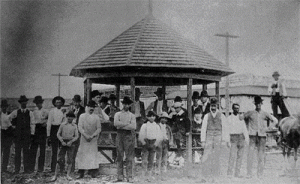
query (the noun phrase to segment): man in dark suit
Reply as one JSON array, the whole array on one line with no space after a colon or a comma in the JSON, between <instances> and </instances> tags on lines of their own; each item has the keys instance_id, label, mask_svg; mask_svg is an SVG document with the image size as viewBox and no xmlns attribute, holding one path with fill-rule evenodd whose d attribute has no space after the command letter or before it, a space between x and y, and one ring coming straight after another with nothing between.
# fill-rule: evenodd
<instances>
[{"instance_id":1,"label":"man in dark suit","mask_svg":"<svg viewBox=\"0 0 300 184\"><path fill-rule=\"evenodd\" d=\"M162 112L168 112L167 100L163 100L165 99L163 98L165 94L164 93L162 89L163 88L157 88L157 91L153 93L157 96L157 99L153 102L147 107L146 112L147 114L149 111L153 111L157 114L162 114Z\"/></svg>"},{"instance_id":2,"label":"man in dark suit","mask_svg":"<svg viewBox=\"0 0 300 184\"><path fill-rule=\"evenodd\" d=\"M202 113L202 118L203 120L204 116L210 112L210 105L209 98L208 94L206 90L203 90L200 95L200 99L202 103L200 107L201 107L203 115Z\"/></svg>"},{"instance_id":3,"label":"man in dark suit","mask_svg":"<svg viewBox=\"0 0 300 184\"><path fill-rule=\"evenodd\" d=\"M76 124L78 127L78 124L79 118L81 114L85 113L85 109L82 105L81 107L81 100L82 102L80 95L76 94L76 96L75 94L72 100L75 107L73 110L74 115L75 114L76 120ZM74 143L75 146L74 151L72 162L71 172L74 172L75 168L75 161L77 154L80 142L80 135L79 133L79 137Z\"/></svg>"},{"instance_id":4,"label":"man in dark suit","mask_svg":"<svg viewBox=\"0 0 300 184\"><path fill-rule=\"evenodd\" d=\"M20 171L21 163L21 153L23 149L23 157L24 173L28 173L32 172L31 167L30 147L31 139L34 133L34 121L35 123L33 112L29 111L27 108L27 103L29 99L27 99L25 95L21 95L19 100L17 101L21 104L21 108L14 111L13 111L10 115L12 119L12 125L15 126L15 172L17 175Z\"/></svg>"}]
</instances>

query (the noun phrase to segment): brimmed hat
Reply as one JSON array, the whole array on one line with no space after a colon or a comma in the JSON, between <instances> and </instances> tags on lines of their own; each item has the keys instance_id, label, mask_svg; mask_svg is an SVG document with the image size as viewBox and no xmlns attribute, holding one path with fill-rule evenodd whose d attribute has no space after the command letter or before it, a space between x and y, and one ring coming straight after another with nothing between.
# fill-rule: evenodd
<instances>
[{"instance_id":1,"label":"brimmed hat","mask_svg":"<svg viewBox=\"0 0 300 184\"><path fill-rule=\"evenodd\" d=\"M174 108L181 107L182 107L183 104L180 102L175 102L173 105Z\"/></svg>"},{"instance_id":2,"label":"brimmed hat","mask_svg":"<svg viewBox=\"0 0 300 184\"><path fill-rule=\"evenodd\" d=\"M90 100L87 104L86 106L91 107L96 107L96 102L92 100Z\"/></svg>"},{"instance_id":3,"label":"brimmed hat","mask_svg":"<svg viewBox=\"0 0 300 184\"><path fill-rule=\"evenodd\" d=\"M76 102L81 102L82 101L80 95L76 94L76 96L75 94L72 100Z\"/></svg>"},{"instance_id":4,"label":"brimmed hat","mask_svg":"<svg viewBox=\"0 0 300 184\"><path fill-rule=\"evenodd\" d=\"M176 96L174 99L174 102L182 102L182 98L180 96Z\"/></svg>"},{"instance_id":5,"label":"brimmed hat","mask_svg":"<svg viewBox=\"0 0 300 184\"><path fill-rule=\"evenodd\" d=\"M6 99L2 99L4 100L1 100L1 107L8 107L9 105Z\"/></svg>"},{"instance_id":6,"label":"brimmed hat","mask_svg":"<svg viewBox=\"0 0 300 184\"><path fill-rule=\"evenodd\" d=\"M42 99L42 96L36 96L33 101L33 103L37 104L42 103L43 103L44 99Z\"/></svg>"},{"instance_id":7,"label":"brimmed hat","mask_svg":"<svg viewBox=\"0 0 300 184\"><path fill-rule=\"evenodd\" d=\"M263 99L259 96L255 96L254 99L254 104L258 104L263 102Z\"/></svg>"},{"instance_id":8,"label":"brimmed hat","mask_svg":"<svg viewBox=\"0 0 300 184\"><path fill-rule=\"evenodd\" d=\"M101 93L97 90L93 90L91 93L91 98L95 98L94 97L99 95L100 96L104 93Z\"/></svg>"},{"instance_id":9,"label":"brimmed hat","mask_svg":"<svg viewBox=\"0 0 300 184\"><path fill-rule=\"evenodd\" d=\"M109 99L112 100L116 100L117 98L115 94L110 94Z\"/></svg>"},{"instance_id":10,"label":"brimmed hat","mask_svg":"<svg viewBox=\"0 0 300 184\"><path fill-rule=\"evenodd\" d=\"M141 93L140 88L135 88L135 94L142 94L142 91Z\"/></svg>"},{"instance_id":11,"label":"brimmed hat","mask_svg":"<svg viewBox=\"0 0 300 184\"><path fill-rule=\"evenodd\" d=\"M149 111L146 116L149 117L153 116L158 117L158 115L153 111Z\"/></svg>"},{"instance_id":12,"label":"brimmed hat","mask_svg":"<svg viewBox=\"0 0 300 184\"><path fill-rule=\"evenodd\" d=\"M74 113L71 111L69 111L66 115L66 117L75 118L76 117Z\"/></svg>"},{"instance_id":13,"label":"brimmed hat","mask_svg":"<svg viewBox=\"0 0 300 184\"><path fill-rule=\"evenodd\" d=\"M203 111L199 108L196 108L194 112L194 114L201 114L202 112Z\"/></svg>"},{"instance_id":14,"label":"brimmed hat","mask_svg":"<svg viewBox=\"0 0 300 184\"><path fill-rule=\"evenodd\" d=\"M21 95L18 101L19 103L23 102L27 102L29 100L25 95Z\"/></svg>"},{"instance_id":15,"label":"brimmed hat","mask_svg":"<svg viewBox=\"0 0 300 184\"><path fill-rule=\"evenodd\" d=\"M154 94L159 95L164 94L163 89L161 88L157 88L157 89L154 93Z\"/></svg>"},{"instance_id":16,"label":"brimmed hat","mask_svg":"<svg viewBox=\"0 0 300 184\"><path fill-rule=\"evenodd\" d=\"M171 118L169 117L167 112L162 112L160 116L159 117L159 121L161 118L165 118L169 120Z\"/></svg>"},{"instance_id":17,"label":"brimmed hat","mask_svg":"<svg viewBox=\"0 0 300 184\"><path fill-rule=\"evenodd\" d=\"M213 105L218 105L218 99L216 97L212 97L210 100L210 104Z\"/></svg>"},{"instance_id":18,"label":"brimmed hat","mask_svg":"<svg viewBox=\"0 0 300 184\"><path fill-rule=\"evenodd\" d=\"M200 95L200 99L202 97L209 97L208 92L205 90L203 90Z\"/></svg>"},{"instance_id":19,"label":"brimmed hat","mask_svg":"<svg viewBox=\"0 0 300 184\"><path fill-rule=\"evenodd\" d=\"M101 96L100 103L102 102L103 103L108 103L108 99L109 101L108 97L104 96L102 98Z\"/></svg>"},{"instance_id":20,"label":"brimmed hat","mask_svg":"<svg viewBox=\"0 0 300 184\"><path fill-rule=\"evenodd\" d=\"M65 99L64 98L60 96L57 96L53 98L52 103L55 107L55 104L56 100L61 100L62 101L62 105L66 104L65 103Z\"/></svg>"},{"instance_id":21,"label":"brimmed hat","mask_svg":"<svg viewBox=\"0 0 300 184\"><path fill-rule=\"evenodd\" d=\"M128 96L124 96L123 100L122 101L123 104L128 104L129 105L133 103L133 102Z\"/></svg>"},{"instance_id":22,"label":"brimmed hat","mask_svg":"<svg viewBox=\"0 0 300 184\"><path fill-rule=\"evenodd\" d=\"M278 71L274 71L276 72L273 72L272 76L280 76L279 72Z\"/></svg>"},{"instance_id":23,"label":"brimmed hat","mask_svg":"<svg viewBox=\"0 0 300 184\"><path fill-rule=\"evenodd\" d=\"M194 91L192 97L192 99L199 99L199 92L198 91Z\"/></svg>"}]
</instances>

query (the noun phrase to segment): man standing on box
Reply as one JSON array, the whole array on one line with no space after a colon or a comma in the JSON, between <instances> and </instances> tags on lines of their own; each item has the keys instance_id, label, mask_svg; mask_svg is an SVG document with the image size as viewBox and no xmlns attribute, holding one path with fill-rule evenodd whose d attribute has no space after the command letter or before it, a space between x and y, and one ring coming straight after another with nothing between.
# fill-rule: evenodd
<instances>
[{"instance_id":1,"label":"man standing on box","mask_svg":"<svg viewBox=\"0 0 300 184\"><path fill-rule=\"evenodd\" d=\"M38 148L39 146L40 150L38 162L38 172L43 172L44 170L45 156L46 147L47 129L47 125L48 113L49 113L45 108L44 110L43 105L44 99L42 99L42 96L36 96L33 101L36 104L37 108L33 112L34 117L35 121L35 130L34 139L33 141L30 149L32 158L32 170L34 171L35 168L36 158Z\"/></svg>"},{"instance_id":2,"label":"man standing on box","mask_svg":"<svg viewBox=\"0 0 300 184\"><path fill-rule=\"evenodd\" d=\"M32 172L31 168L30 145L34 132L34 128L35 128L34 124L35 122L33 113L26 108L28 100L25 95L21 95L19 100L17 101L21 104L21 108L12 112L10 115L12 119L12 123L15 127L15 172L17 175L20 171L21 163L21 153L23 149L23 155L24 173L28 173Z\"/></svg>"},{"instance_id":3,"label":"man standing on box","mask_svg":"<svg viewBox=\"0 0 300 184\"><path fill-rule=\"evenodd\" d=\"M59 141L57 137L57 132L59 128L60 125L65 121L66 121L64 109L63 111L62 107L65 102L64 98L63 98L59 96L55 96L57 97L53 98L52 103L55 107L56 108L51 109L49 113L47 124L47 128L48 146L51 142L52 151L51 168L51 172L55 172L57 160L57 154L59 145Z\"/></svg>"},{"instance_id":4,"label":"man standing on box","mask_svg":"<svg viewBox=\"0 0 300 184\"><path fill-rule=\"evenodd\" d=\"M272 106L273 114L277 119L279 119L278 110L278 106L280 109L282 114L282 118L288 117L289 115L289 113L285 105L284 100L287 96L287 94L286 89L284 84L280 79L279 81L279 76L280 76L279 72L275 71L272 76L274 78L274 82L272 82L269 86L268 91L271 96L271 102Z\"/></svg>"},{"instance_id":5,"label":"man standing on box","mask_svg":"<svg viewBox=\"0 0 300 184\"><path fill-rule=\"evenodd\" d=\"M134 157L135 143L136 116L128 110L133 101L127 96L125 96L122 102L123 106L123 110L119 112L116 113L114 119L114 125L117 129L117 145L116 143L117 151L117 181L115 182L122 182L124 178L123 171L123 163L124 153L125 151L126 161L126 169L127 181L132 183L133 181L133 168L132 166Z\"/></svg>"},{"instance_id":6,"label":"man standing on box","mask_svg":"<svg viewBox=\"0 0 300 184\"><path fill-rule=\"evenodd\" d=\"M75 107L75 109L73 111L74 115L75 113L76 120L76 124L78 127L79 118L81 114L85 113L85 109L82 105L81 107L81 100L82 102L80 95L74 95L73 99L72 100ZM79 138L73 143L74 145L74 150L72 162L71 172L74 172L75 168L75 161L77 154L80 142L80 132L79 134Z\"/></svg>"}]
</instances>

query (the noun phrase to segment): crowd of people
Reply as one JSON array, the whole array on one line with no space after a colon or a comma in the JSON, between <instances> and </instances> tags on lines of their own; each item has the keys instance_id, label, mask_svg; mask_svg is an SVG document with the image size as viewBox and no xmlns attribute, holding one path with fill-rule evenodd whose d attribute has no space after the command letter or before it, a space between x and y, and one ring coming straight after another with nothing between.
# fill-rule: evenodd
<instances>
[{"instance_id":1,"label":"crowd of people","mask_svg":"<svg viewBox=\"0 0 300 184\"><path fill-rule=\"evenodd\" d=\"M92 177L96 177L99 166L98 155L98 140L115 140L116 150L112 154L117 164L117 182L125 181L125 175L128 182L134 182L133 164L135 157L141 158L144 178L148 180L151 175L167 172L169 149L172 144L177 147L176 155L179 159L177 164L181 166L184 162L187 136L193 131L192 145L204 148L204 151L194 155L201 155L195 161L201 162L203 181L210 180L220 175L220 157L222 147L226 146L230 148L227 176L241 177L240 170L246 145L249 145L247 164L247 177L252 177L253 154L256 146L258 154L258 163L257 176L262 178L264 166L263 162L266 143L266 132L270 127L274 127L278 122L277 118L261 109L264 100L259 96L254 97L255 109L244 113L239 113L240 105L235 102L232 106L232 114L227 118L219 110L217 98L209 96L206 90L193 92L192 121L188 117L188 112L183 106L183 102L180 96L175 97L173 105L169 107L162 88L158 88L154 93L158 98L146 108L140 98L141 92L139 88L135 88L135 99L130 99L127 95L121 100L122 110L114 104L117 99L115 95L105 96L97 90L91 91L91 99L84 108L81 104L81 99L80 95L74 95L72 108L64 109L65 99L59 96L53 98L52 103L54 107L49 111L43 108L44 99L40 96L36 96L33 101L36 105L34 112L27 109L28 98L24 95L19 97L20 108L10 113L6 112L9 105L5 99L1 101L1 130L2 172L6 172L10 155L10 147L14 142L15 146L14 174L20 173L21 163L21 153L23 152L24 173L31 173L35 171L37 150L40 149L36 172L43 172L45 167L45 155L46 145L51 146L52 155L51 160L51 170L54 174L50 181L55 181L59 173L65 170L65 159L67 155L67 179L72 180L70 173L75 172L75 160L77 161L78 179L83 178L86 170ZM281 83L270 86L273 106L280 104L280 108L286 108L281 104L282 94L286 94ZM110 123L117 132L117 137L101 135L101 127L102 123ZM138 133L138 146L143 149L135 151L136 133ZM280 73L274 72L273 76L276 82ZM126 174L123 173L124 164L126 164ZM267 121L272 122L269 127Z\"/></svg>"}]
</instances>

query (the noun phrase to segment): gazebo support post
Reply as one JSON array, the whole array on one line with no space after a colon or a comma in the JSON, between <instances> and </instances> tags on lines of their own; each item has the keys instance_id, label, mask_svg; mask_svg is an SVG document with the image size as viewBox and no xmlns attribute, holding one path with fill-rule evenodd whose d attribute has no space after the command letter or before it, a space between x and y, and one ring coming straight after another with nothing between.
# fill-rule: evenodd
<instances>
[{"instance_id":1,"label":"gazebo support post","mask_svg":"<svg viewBox=\"0 0 300 184\"><path fill-rule=\"evenodd\" d=\"M117 99L116 103L117 107L121 108L120 107L120 83L119 83L115 85L116 87L116 95Z\"/></svg>"},{"instance_id":2,"label":"gazebo support post","mask_svg":"<svg viewBox=\"0 0 300 184\"><path fill-rule=\"evenodd\" d=\"M131 92L131 100L134 101L135 101L135 78L133 77L130 78Z\"/></svg>"},{"instance_id":3,"label":"gazebo support post","mask_svg":"<svg viewBox=\"0 0 300 184\"><path fill-rule=\"evenodd\" d=\"M202 90L208 91L207 90L207 84L203 84L202 86Z\"/></svg>"},{"instance_id":4,"label":"gazebo support post","mask_svg":"<svg viewBox=\"0 0 300 184\"><path fill-rule=\"evenodd\" d=\"M187 159L188 163L192 163L192 119L193 121L192 116L192 89L193 79L191 78L188 79L187 88L187 103L188 117L191 123L191 124L188 136L187 148L188 152L187 151L188 155L187 153L188 158Z\"/></svg>"},{"instance_id":5,"label":"gazebo support post","mask_svg":"<svg viewBox=\"0 0 300 184\"><path fill-rule=\"evenodd\" d=\"M220 108L220 95L219 90L220 86L219 85L219 81L216 81L215 84L215 91L216 97L218 101L218 105L219 107L217 108Z\"/></svg>"},{"instance_id":6,"label":"gazebo support post","mask_svg":"<svg viewBox=\"0 0 300 184\"><path fill-rule=\"evenodd\" d=\"M165 100L166 96L166 86L164 82L162 85L163 96L163 100Z\"/></svg>"},{"instance_id":7,"label":"gazebo support post","mask_svg":"<svg viewBox=\"0 0 300 184\"><path fill-rule=\"evenodd\" d=\"M90 98L90 95L92 90L92 86L91 79L87 78L84 82L84 106L87 106L85 105L89 102Z\"/></svg>"}]
</instances>

